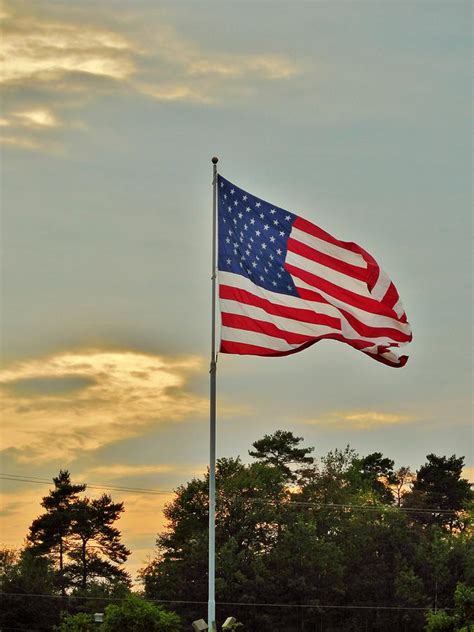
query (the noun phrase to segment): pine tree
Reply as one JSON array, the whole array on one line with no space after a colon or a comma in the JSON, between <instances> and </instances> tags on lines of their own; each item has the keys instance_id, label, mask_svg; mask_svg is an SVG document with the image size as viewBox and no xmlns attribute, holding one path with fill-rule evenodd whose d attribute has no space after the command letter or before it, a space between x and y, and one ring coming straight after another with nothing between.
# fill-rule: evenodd
<instances>
[{"instance_id":1,"label":"pine tree","mask_svg":"<svg viewBox=\"0 0 474 632\"><path fill-rule=\"evenodd\" d=\"M67 581L65 574L65 558L69 548L69 539L71 534L72 516L73 508L79 499L78 493L85 491L86 485L82 484L71 484L70 473L66 470L61 470L58 476L53 478L54 488L47 496L43 497L41 505L47 511L34 520L30 528L27 539L31 546L32 553L38 555L46 554L57 560L57 582L64 597L66 593Z\"/></svg>"}]
</instances>

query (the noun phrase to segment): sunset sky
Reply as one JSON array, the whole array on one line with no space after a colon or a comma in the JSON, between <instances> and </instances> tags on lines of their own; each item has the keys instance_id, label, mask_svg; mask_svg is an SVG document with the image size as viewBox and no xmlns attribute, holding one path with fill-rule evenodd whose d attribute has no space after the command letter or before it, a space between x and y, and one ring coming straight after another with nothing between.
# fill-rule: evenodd
<instances>
[{"instance_id":1,"label":"sunset sky","mask_svg":"<svg viewBox=\"0 0 474 632\"><path fill-rule=\"evenodd\" d=\"M342 240L358 242L375 257L396 283L414 333L406 368L391 369L342 344L328 340L288 358L220 357L218 372L218 456L246 456L252 442L279 428L292 430L320 455L348 443L363 455L378 450L400 465L420 466L428 453L465 455L468 475L474 474L472 415L471 100L471 3L467 1L311 1L9 0L1 2L0 79L3 95L0 115L2 238L2 362L0 388L2 399L2 473L48 479L67 467L75 480L96 485L156 489L163 494L112 492L113 498L125 501L126 511L118 526L133 553L128 568L134 573L152 553L156 534L163 525L162 508L176 486L205 471L208 455L208 372L210 337L212 155L218 155L220 173L242 188L309 219ZM2 544L20 547L48 485L2 481Z\"/></svg>"}]
</instances>

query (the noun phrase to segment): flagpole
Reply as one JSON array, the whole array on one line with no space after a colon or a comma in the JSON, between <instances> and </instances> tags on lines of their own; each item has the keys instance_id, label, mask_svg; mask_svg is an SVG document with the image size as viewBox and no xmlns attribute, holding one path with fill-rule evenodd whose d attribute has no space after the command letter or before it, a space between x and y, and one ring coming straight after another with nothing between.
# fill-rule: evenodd
<instances>
[{"instance_id":1,"label":"flagpole","mask_svg":"<svg viewBox=\"0 0 474 632\"><path fill-rule=\"evenodd\" d=\"M213 229L212 246L212 300L211 349L210 372L210 453L209 476L209 553L208 576L208 625L211 632L216 631L215 600L215 507L216 485L216 379L217 367L215 322L216 318L216 287L217 265L216 245L217 237L217 157L213 157L213 220L212 225Z\"/></svg>"}]
</instances>

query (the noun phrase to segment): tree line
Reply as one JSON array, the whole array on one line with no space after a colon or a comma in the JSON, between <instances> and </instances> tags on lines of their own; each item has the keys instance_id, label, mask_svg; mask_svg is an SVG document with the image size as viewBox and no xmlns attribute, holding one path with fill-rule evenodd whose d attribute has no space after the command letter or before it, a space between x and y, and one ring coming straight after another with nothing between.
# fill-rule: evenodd
<instances>
[{"instance_id":1,"label":"tree line","mask_svg":"<svg viewBox=\"0 0 474 632\"><path fill-rule=\"evenodd\" d=\"M285 431L277 431L253 443L248 464L239 457L218 459L217 469L216 551L217 555L216 597L219 622L232 614L242 623L242 632L272 632L278 628L296 632L323 631L450 632L474 630L474 585L473 494L468 481L462 477L463 457L430 455L415 473L407 467L394 468L394 461L377 452L362 457L349 447L337 449L316 460L311 447L303 447L303 439ZM75 632L99 629L91 618L92 612L105 611L105 620L100 629L175 632L190 629L191 621L205 616L207 596L208 475L196 478L179 487L165 510L167 528L158 535L155 557L140 572L142 591L131 591L131 579L123 567L130 552L123 544L116 523L125 507L105 494L95 500L85 496L86 486L72 484L69 472L62 470L54 480L54 488L42 500L43 513L31 524L23 551L15 553L4 548L1 558L2 598L0 628L57 630ZM158 605L164 601L170 606L167 610Z\"/></svg>"}]
</instances>

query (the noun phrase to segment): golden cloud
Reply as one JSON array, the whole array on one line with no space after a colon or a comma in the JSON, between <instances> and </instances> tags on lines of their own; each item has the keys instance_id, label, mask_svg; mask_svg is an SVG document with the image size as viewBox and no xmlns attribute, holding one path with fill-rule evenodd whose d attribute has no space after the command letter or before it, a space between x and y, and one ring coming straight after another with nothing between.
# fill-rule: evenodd
<instances>
[{"instance_id":1,"label":"golden cloud","mask_svg":"<svg viewBox=\"0 0 474 632\"><path fill-rule=\"evenodd\" d=\"M113 441L138 435L144 430L160 423L204 416L208 411L208 400L187 391L187 377L202 368L201 360L195 356L177 359L128 351L89 350L63 353L47 357L13 364L0 372L0 390L3 411L2 448L15 450L20 461L44 461L60 456L64 460L78 455L80 451L95 450Z\"/></svg>"},{"instance_id":2,"label":"golden cloud","mask_svg":"<svg viewBox=\"0 0 474 632\"><path fill-rule=\"evenodd\" d=\"M370 430L381 427L403 424L413 421L412 417L404 414L375 411L334 411L320 417L312 419L308 419L303 422L309 425L313 425L340 430L354 429L363 430Z\"/></svg>"},{"instance_id":3,"label":"golden cloud","mask_svg":"<svg viewBox=\"0 0 474 632\"><path fill-rule=\"evenodd\" d=\"M2 25L2 38L0 42L0 83L7 84L27 81L48 82L58 80L68 73L84 73L114 79L124 79L134 71L134 65L129 52L131 47L128 41L119 34L95 27L33 19L24 16L20 18L6 15Z\"/></svg>"},{"instance_id":4,"label":"golden cloud","mask_svg":"<svg viewBox=\"0 0 474 632\"><path fill-rule=\"evenodd\" d=\"M14 129L13 133L3 137L3 142L29 149L46 148L37 138L18 133L15 128L29 127L37 133L47 134L59 126L60 117L52 112L51 105L64 111L61 118L69 118L69 110L83 107L101 94L120 91L130 95L139 95L163 102L184 102L200 104L223 103L227 99L246 98L261 91L262 83L286 80L299 72L298 66L283 55L227 53L223 51L207 51L177 31L160 16L155 25L141 24L132 35L96 22L104 20L103 15L92 18L90 12L64 2L55 3L53 7L44 6L41 15L32 1L18 5L11 2L0 4L0 19L2 23L2 37L0 41L0 82L6 90L4 124ZM130 29L133 21L123 21L122 29ZM35 103L30 103L32 87L35 91ZM67 120L61 120L63 128L68 130Z\"/></svg>"}]
</instances>

